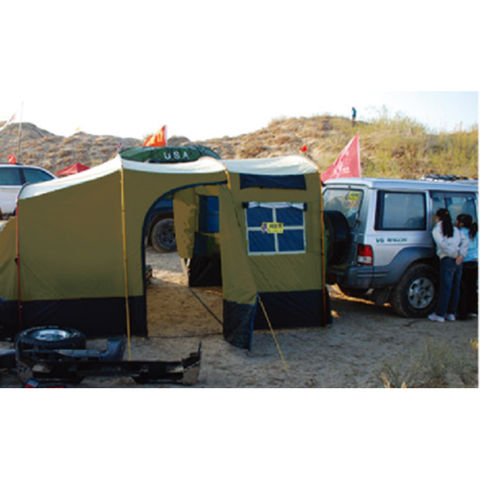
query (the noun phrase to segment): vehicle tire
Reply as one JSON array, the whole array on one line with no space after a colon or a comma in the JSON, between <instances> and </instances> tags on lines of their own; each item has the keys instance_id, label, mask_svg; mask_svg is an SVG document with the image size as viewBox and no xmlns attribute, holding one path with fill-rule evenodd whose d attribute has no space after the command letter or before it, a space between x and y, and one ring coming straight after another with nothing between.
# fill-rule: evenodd
<instances>
[{"instance_id":1,"label":"vehicle tire","mask_svg":"<svg viewBox=\"0 0 480 480\"><path fill-rule=\"evenodd\" d=\"M434 310L437 301L438 291L438 283L436 271L432 266L425 264L416 264L407 269L398 284L394 287L391 297L391 304L395 312L399 315L405 317L425 317Z\"/></svg>"},{"instance_id":2,"label":"vehicle tire","mask_svg":"<svg viewBox=\"0 0 480 480\"><path fill-rule=\"evenodd\" d=\"M48 350L57 349L84 349L86 346L86 339L85 335L77 330L68 327L48 326L36 326L20 332L16 339L15 347L18 352L24 349Z\"/></svg>"},{"instance_id":3,"label":"vehicle tire","mask_svg":"<svg viewBox=\"0 0 480 480\"><path fill-rule=\"evenodd\" d=\"M165 218L158 221L153 227L151 233L151 242L154 249L159 252L170 252L176 250L176 244L174 226L174 222L172 218Z\"/></svg>"},{"instance_id":4,"label":"vehicle tire","mask_svg":"<svg viewBox=\"0 0 480 480\"><path fill-rule=\"evenodd\" d=\"M324 210L324 220L327 238L327 265L339 265L347 261L351 242L350 228L347 220L343 214L336 210Z\"/></svg>"}]
</instances>

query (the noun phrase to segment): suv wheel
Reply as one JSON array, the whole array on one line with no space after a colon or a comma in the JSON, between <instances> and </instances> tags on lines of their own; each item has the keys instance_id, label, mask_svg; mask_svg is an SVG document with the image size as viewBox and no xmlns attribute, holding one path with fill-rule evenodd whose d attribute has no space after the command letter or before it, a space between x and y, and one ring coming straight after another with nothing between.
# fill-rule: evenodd
<instances>
[{"instance_id":1,"label":"suv wheel","mask_svg":"<svg viewBox=\"0 0 480 480\"><path fill-rule=\"evenodd\" d=\"M151 238L152 245L155 250L159 252L170 252L176 250L176 244L174 226L174 222L172 218L165 218L160 220L156 223L152 229Z\"/></svg>"},{"instance_id":2,"label":"suv wheel","mask_svg":"<svg viewBox=\"0 0 480 480\"><path fill-rule=\"evenodd\" d=\"M410 267L393 290L391 300L392 306L396 313L405 317L425 317L434 310L436 304L438 287L437 284L437 276L435 270L430 265L424 264L417 264Z\"/></svg>"},{"instance_id":3,"label":"suv wheel","mask_svg":"<svg viewBox=\"0 0 480 480\"><path fill-rule=\"evenodd\" d=\"M81 332L69 327L47 326L39 326L30 328L19 333L16 339L16 350L31 349L43 350L62 349L84 349L86 345L86 336Z\"/></svg>"}]
</instances>

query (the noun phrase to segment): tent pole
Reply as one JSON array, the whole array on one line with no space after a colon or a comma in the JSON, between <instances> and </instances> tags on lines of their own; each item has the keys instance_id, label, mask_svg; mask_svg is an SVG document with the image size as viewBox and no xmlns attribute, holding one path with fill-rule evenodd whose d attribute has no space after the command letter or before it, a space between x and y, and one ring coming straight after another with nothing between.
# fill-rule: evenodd
<instances>
[{"instance_id":1,"label":"tent pole","mask_svg":"<svg viewBox=\"0 0 480 480\"><path fill-rule=\"evenodd\" d=\"M128 359L131 360L131 333L130 328L131 326L130 317L129 296L128 283L127 252L126 231L125 199L125 189L124 170L123 163L122 161L120 170L121 174L121 206L122 228L123 257L124 273L125 302L126 316L127 345L128 355Z\"/></svg>"},{"instance_id":2,"label":"tent pole","mask_svg":"<svg viewBox=\"0 0 480 480\"><path fill-rule=\"evenodd\" d=\"M22 308L22 295L21 288L20 265L20 256L19 233L19 207L17 201L16 214L16 256L15 260L17 265L17 294L18 316L18 321L20 329L24 328L23 327Z\"/></svg>"},{"instance_id":3,"label":"tent pole","mask_svg":"<svg viewBox=\"0 0 480 480\"><path fill-rule=\"evenodd\" d=\"M258 299L264 315L266 319L273 338L275 344L280 357L287 375L291 373L290 372L287 364L277 339L272 325L270 320L263 302L260 296L260 294L258 294Z\"/></svg>"},{"instance_id":4,"label":"tent pole","mask_svg":"<svg viewBox=\"0 0 480 480\"><path fill-rule=\"evenodd\" d=\"M317 166L319 174L320 188L320 211L321 233L321 256L322 282L323 304L323 318L322 325L325 327L327 323L327 319L328 317L327 313L326 286L326 271L325 238L324 215L323 195L322 190L322 183L321 179L320 170L318 166Z\"/></svg>"}]
</instances>

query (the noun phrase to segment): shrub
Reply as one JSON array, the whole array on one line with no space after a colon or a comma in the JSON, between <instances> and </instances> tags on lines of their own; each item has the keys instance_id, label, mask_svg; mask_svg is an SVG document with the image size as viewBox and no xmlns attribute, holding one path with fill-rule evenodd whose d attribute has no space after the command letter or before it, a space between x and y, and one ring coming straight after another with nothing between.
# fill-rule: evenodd
<instances>
[{"instance_id":1,"label":"shrub","mask_svg":"<svg viewBox=\"0 0 480 480\"><path fill-rule=\"evenodd\" d=\"M475 340L465 349L455 354L450 346L446 343L427 340L420 352L414 352L406 356L400 356L388 361L384 362L378 375L381 382L386 388L413 387L478 386L478 359L475 350ZM459 383L460 379L461 385L452 385L452 383ZM476 344L478 350L478 339Z\"/></svg>"}]
</instances>

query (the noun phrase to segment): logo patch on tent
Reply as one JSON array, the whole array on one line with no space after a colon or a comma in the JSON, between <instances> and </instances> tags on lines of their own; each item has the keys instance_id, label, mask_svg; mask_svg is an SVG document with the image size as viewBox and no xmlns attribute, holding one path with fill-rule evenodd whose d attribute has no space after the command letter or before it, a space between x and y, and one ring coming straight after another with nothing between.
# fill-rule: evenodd
<instances>
[{"instance_id":1,"label":"logo patch on tent","mask_svg":"<svg viewBox=\"0 0 480 480\"><path fill-rule=\"evenodd\" d=\"M276 234L283 234L284 230L284 224L279 222L263 222L261 228L261 229L263 233Z\"/></svg>"}]
</instances>

